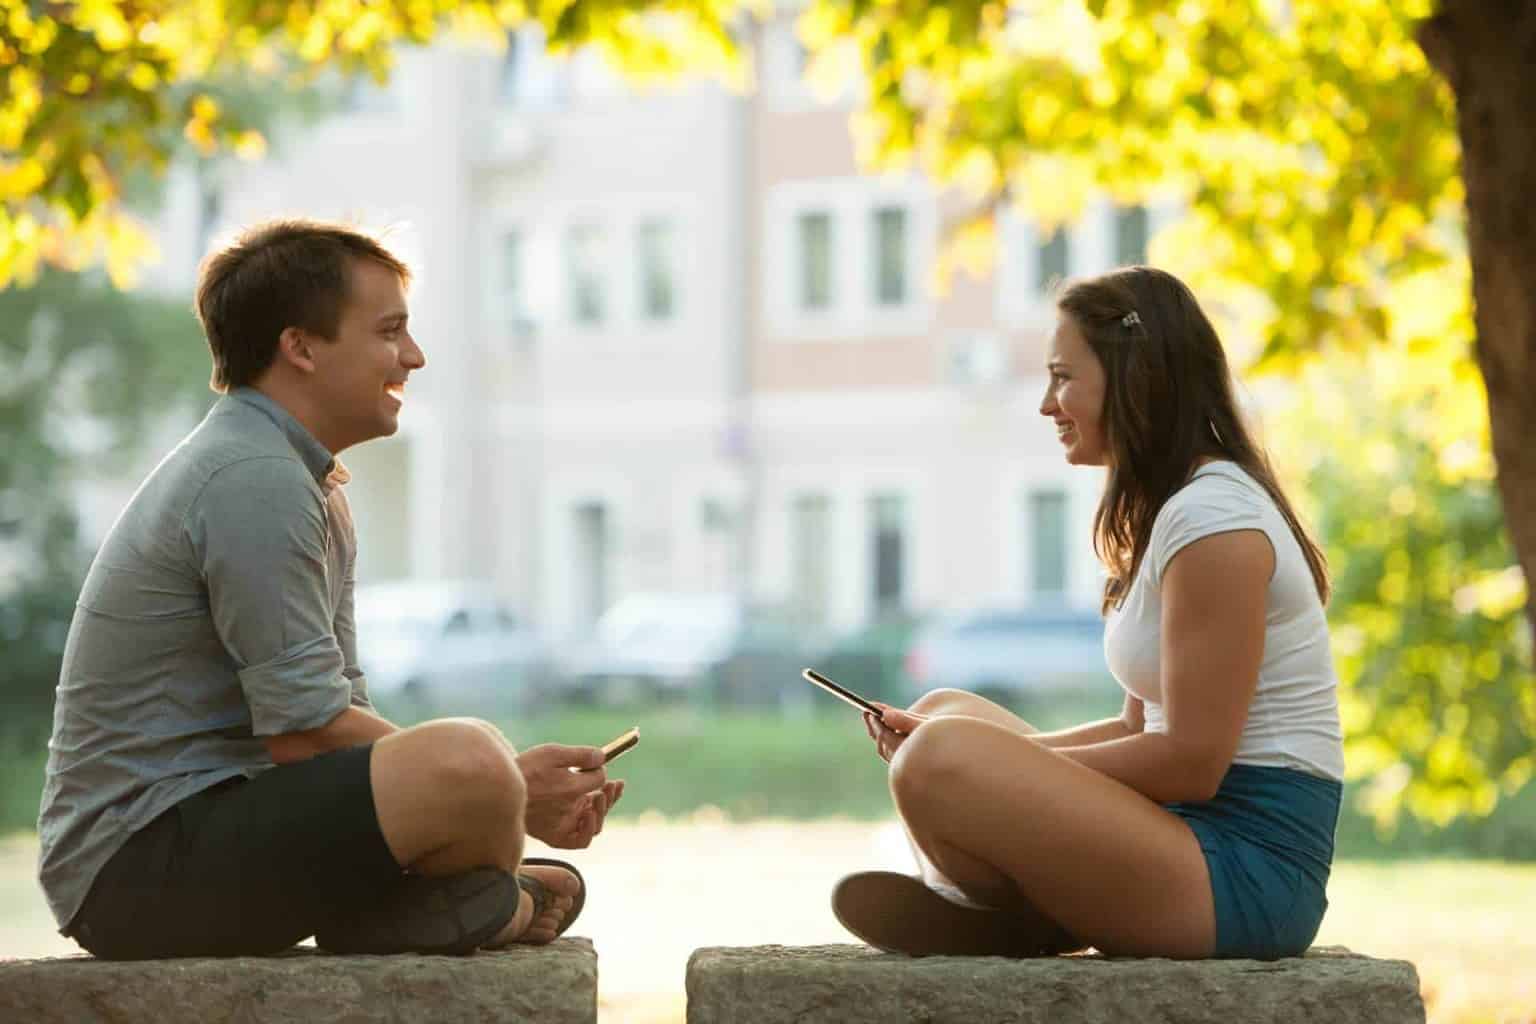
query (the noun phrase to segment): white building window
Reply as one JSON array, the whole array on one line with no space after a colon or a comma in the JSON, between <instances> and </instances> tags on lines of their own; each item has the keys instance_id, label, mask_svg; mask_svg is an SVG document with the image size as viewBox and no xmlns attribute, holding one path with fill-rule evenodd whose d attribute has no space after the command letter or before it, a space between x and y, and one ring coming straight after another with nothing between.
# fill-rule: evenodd
<instances>
[{"instance_id":1,"label":"white building window","mask_svg":"<svg viewBox=\"0 0 1536 1024\"><path fill-rule=\"evenodd\" d=\"M888 205L874 208L871 219L872 235L873 301L878 306L887 307L904 305L908 298L908 271L909 255L907 210L900 206Z\"/></svg>"},{"instance_id":2,"label":"white building window","mask_svg":"<svg viewBox=\"0 0 1536 1024\"><path fill-rule=\"evenodd\" d=\"M1115 262L1117 266L1141 265L1146 263L1149 235L1149 215L1145 206L1136 205L1127 207L1118 207L1115 212Z\"/></svg>"},{"instance_id":3,"label":"white building window","mask_svg":"<svg viewBox=\"0 0 1536 1024\"><path fill-rule=\"evenodd\" d=\"M1048 488L1031 491L1028 497L1027 521L1029 552L1029 590L1032 596L1039 598L1057 598L1066 593L1069 581L1068 556L1068 494L1062 489Z\"/></svg>"},{"instance_id":4,"label":"white building window","mask_svg":"<svg viewBox=\"0 0 1536 1024\"><path fill-rule=\"evenodd\" d=\"M835 281L834 268L834 239L833 221L830 213L823 211L802 212L797 219L797 244L799 275L799 302L802 309L808 311L825 311L833 305Z\"/></svg>"},{"instance_id":5,"label":"white building window","mask_svg":"<svg viewBox=\"0 0 1536 1024\"><path fill-rule=\"evenodd\" d=\"M1071 272L1071 239L1066 227L1058 226L1052 233L1038 242L1035 282L1036 294L1048 296Z\"/></svg>"},{"instance_id":6,"label":"white building window","mask_svg":"<svg viewBox=\"0 0 1536 1024\"><path fill-rule=\"evenodd\" d=\"M514 339L520 339L532 334L534 327L530 312L527 274L528 258L528 237L522 229L513 227L506 230L500 235L496 287L497 317L506 335Z\"/></svg>"},{"instance_id":7,"label":"white building window","mask_svg":"<svg viewBox=\"0 0 1536 1024\"><path fill-rule=\"evenodd\" d=\"M579 626L589 626L595 623L608 608L613 598L611 574L614 543L612 517L607 505L600 501L587 501L575 505L571 512L571 525L574 543L575 620Z\"/></svg>"},{"instance_id":8,"label":"white building window","mask_svg":"<svg viewBox=\"0 0 1536 1024\"><path fill-rule=\"evenodd\" d=\"M832 582L831 573L834 563L831 539L832 525L832 505L829 496L819 493L804 493L793 496L789 512L790 518L791 599L806 624L820 626L829 624L832 598Z\"/></svg>"},{"instance_id":9,"label":"white building window","mask_svg":"<svg viewBox=\"0 0 1536 1024\"><path fill-rule=\"evenodd\" d=\"M671 220L657 218L643 221L637 226L636 239L640 315L643 320L655 322L670 320L675 316L677 301L677 230Z\"/></svg>"},{"instance_id":10,"label":"white building window","mask_svg":"<svg viewBox=\"0 0 1536 1024\"><path fill-rule=\"evenodd\" d=\"M600 326L606 318L606 233L600 226L590 223L578 223L568 227L566 239L566 256L569 308L571 321L584 326Z\"/></svg>"},{"instance_id":11,"label":"white building window","mask_svg":"<svg viewBox=\"0 0 1536 1024\"><path fill-rule=\"evenodd\" d=\"M868 504L871 553L871 606L875 619L900 612L904 606L908 547L907 503L903 494L872 494Z\"/></svg>"},{"instance_id":12,"label":"white building window","mask_svg":"<svg viewBox=\"0 0 1536 1024\"><path fill-rule=\"evenodd\" d=\"M761 266L769 333L785 340L821 341L922 335L931 330L936 310L934 298L921 283L938 250L938 209L933 191L921 178L878 179L848 177L789 181L770 188L765 208L766 259Z\"/></svg>"}]
</instances>

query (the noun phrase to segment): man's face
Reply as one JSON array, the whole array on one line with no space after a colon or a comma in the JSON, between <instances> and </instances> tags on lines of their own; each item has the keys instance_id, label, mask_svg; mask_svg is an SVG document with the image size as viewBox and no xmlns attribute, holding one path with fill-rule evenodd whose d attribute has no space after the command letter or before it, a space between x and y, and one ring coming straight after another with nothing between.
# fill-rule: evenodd
<instances>
[{"instance_id":1,"label":"man's face","mask_svg":"<svg viewBox=\"0 0 1536 1024\"><path fill-rule=\"evenodd\" d=\"M408 331L408 310L402 283L394 271L372 260L358 259L352 263L350 295L344 305L334 342L319 341L312 349L316 365L315 379L329 432L338 445L335 450L396 432L407 379L412 371L425 366L425 356Z\"/></svg>"}]
</instances>

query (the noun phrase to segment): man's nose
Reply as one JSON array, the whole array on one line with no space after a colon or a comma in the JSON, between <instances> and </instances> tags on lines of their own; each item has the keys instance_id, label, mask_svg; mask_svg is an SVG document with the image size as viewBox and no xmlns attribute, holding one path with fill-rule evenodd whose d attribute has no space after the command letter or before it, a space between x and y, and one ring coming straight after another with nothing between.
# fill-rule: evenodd
<instances>
[{"instance_id":1,"label":"man's nose","mask_svg":"<svg viewBox=\"0 0 1536 1024\"><path fill-rule=\"evenodd\" d=\"M424 352L412 336L407 347L402 353L402 363L412 369L420 369L426 365L426 358Z\"/></svg>"}]
</instances>

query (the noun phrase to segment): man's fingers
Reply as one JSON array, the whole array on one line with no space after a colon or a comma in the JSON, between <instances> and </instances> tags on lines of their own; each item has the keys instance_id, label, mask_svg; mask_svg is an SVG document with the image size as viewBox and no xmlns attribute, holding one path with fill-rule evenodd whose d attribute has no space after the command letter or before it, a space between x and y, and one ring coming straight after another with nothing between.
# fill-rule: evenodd
<instances>
[{"instance_id":1,"label":"man's fingers","mask_svg":"<svg viewBox=\"0 0 1536 1024\"><path fill-rule=\"evenodd\" d=\"M572 795L595 792L601 789L607 783L606 770L600 767L594 770L569 770L564 773L565 777L560 784L561 791Z\"/></svg>"},{"instance_id":2,"label":"man's fingers","mask_svg":"<svg viewBox=\"0 0 1536 1024\"><path fill-rule=\"evenodd\" d=\"M557 765L582 770L601 769L604 763L602 749L592 746L574 746L547 742L534 749L542 752Z\"/></svg>"}]
</instances>

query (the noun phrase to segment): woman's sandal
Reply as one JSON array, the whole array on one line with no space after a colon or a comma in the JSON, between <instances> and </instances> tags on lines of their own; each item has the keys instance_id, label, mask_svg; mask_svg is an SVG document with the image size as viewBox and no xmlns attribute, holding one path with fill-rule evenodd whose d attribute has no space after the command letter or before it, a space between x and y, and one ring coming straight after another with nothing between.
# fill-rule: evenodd
<instances>
[{"instance_id":1,"label":"woman's sandal","mask_svg":"<svg viewBox=\"0 0 1536 1024\"><path fill-rule=\"evenodd\" d=\"M831 902L835 915L845 928L868 944L882 950L916 956L942 955L1027 957L1054 954L1071 941L1058 926L1044 918L954 902L925 884L921 879L893 872L871 871L847 875L835 886Z\"/></svg>"}]
</instances>

